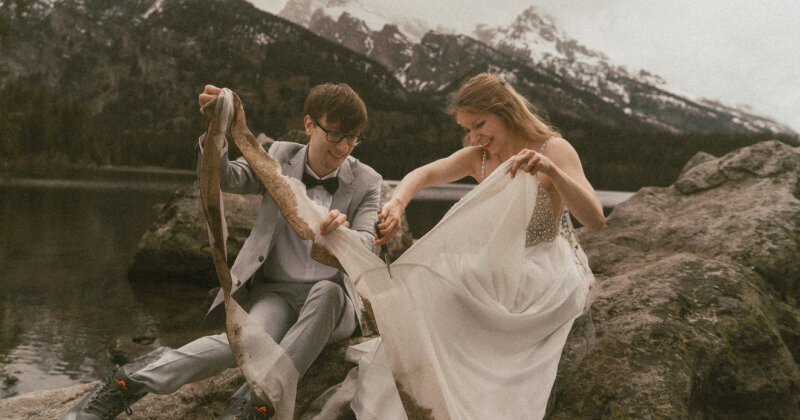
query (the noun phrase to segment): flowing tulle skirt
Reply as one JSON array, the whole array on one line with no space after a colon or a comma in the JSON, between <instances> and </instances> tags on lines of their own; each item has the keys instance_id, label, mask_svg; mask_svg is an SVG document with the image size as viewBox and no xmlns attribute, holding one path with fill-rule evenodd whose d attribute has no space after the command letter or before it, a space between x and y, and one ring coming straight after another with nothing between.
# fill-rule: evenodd
<instances>
[{"instance_id":1,"label":"flowing tulle skirt","mask_svg":"<svg viewBox=\"0 0 800 420\"><path fill-rule=\"evenodd\" d=\"M569 235L558 235L555 240L525 248L525 230L532 213L538 187L537 178L523 174L512 179L505 164L454 206L436 227L393 263L391 279L385 267L374 267L357 274L357 288L373 307L382 339L382 347L407 411L426 413L437 419L462 419L481 418L526 419L542 417L555 378L560 356L573 321L584 309L591 275Z\"/></svg>"}]
</instances>

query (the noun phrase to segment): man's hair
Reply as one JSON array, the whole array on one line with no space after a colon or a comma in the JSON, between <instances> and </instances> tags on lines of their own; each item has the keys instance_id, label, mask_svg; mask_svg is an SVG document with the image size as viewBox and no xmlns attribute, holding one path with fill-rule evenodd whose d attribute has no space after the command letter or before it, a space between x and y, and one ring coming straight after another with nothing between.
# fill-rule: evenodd
<instances>
[{"instance_id":1,"label":"man's hair","mask_svg":"<svg viewBox=\"0 0 800 420\"><path fill-rule=\"evenodd\" d=\"M349 85L342 83L337 84L328 83L315 86L310 90L304 105L304 113L318 121L325 115L327 124L331 125L338 124L337 131L346 134L360 134L367 122L367 112L365 104L356 92Z\"/></svg>"}]
</instances>

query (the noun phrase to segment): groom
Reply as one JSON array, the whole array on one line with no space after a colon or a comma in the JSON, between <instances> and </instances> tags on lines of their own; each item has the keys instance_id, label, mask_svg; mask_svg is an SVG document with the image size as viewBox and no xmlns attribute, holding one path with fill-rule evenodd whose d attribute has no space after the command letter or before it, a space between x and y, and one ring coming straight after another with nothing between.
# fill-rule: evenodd
<instances>
[{"instance_id":1,"label":"groom","mask_svg":"<svg viewBox=\"0 0 800 420\"><path fill-rule=\"evenodd\" d=\"M301 377L327 344L353 336L360 323L360 303L352 281L343 273L310 258L311 241L301 239L288 224L248 163L228 160L227 143L221 153L221 187L224 191L242 194L263 194L259 211L250 234L231 268L233 282L231 294L243 307L250 306L249 315L286 351ZM267 152L281 164L283 175L301 179L306 185L309 198L330 211L320 224L320 231L324 236L341 226L360 232L365 247L372 249L373 239L372 228L379 210L381 178L373 169L349 156L363 138L360 134L367 121L366 107L358 94L345 84L326 84L312 87L304 106L304 128L310 139L308 145L276 141ZM156 361L137 371L130 371L126 365L111 372L105 380L66 414L62 419L99 419L114 418L123 411L132 412L129 406L148 393L168 394L187 384L215 375L236 365L226 333L199 338L178 349L166 352ZM224 419L260 418L267 419L274 413L274 407L259 398L245 385L234 394L231 404L223 415ZM221 289L205 317L211 322L221 321L224 316L223 298ZM222 90L208 84L198 98L201 107L215 98Z\"/></svg>"}]
</instances>

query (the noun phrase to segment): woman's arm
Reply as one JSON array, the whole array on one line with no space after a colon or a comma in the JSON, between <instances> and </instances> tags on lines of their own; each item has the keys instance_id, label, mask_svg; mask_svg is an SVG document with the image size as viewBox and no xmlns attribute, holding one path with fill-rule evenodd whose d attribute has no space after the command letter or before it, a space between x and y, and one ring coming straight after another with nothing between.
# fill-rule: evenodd
<instances>
[{"instance_id":1,"label":"woman's arm","mask_svg":"<svg viewBox=\"0 0 800 420\"><path fill-rule=\"evenodd\" d=\"M401 217L408 203L423 189L428 186L439 185L458 180L467 176L475 176L475 162L481 160L482 152L481 147L467 147L456 152L449 156L415 169L404 177L395 189L390 200L386 203L378 217L379 221L378 228L383 235L381 239L376 239L375 245L381 245L389 241L401 228Z\"/></svg>"},{"instance_id":2,"label":"woman's arm","mask_svg":"<svg viewBox=\"0 0 800 420\"><path fill-rule=\"evenodd\" d=\"M548 156L526 149L519 152L512 165L511 172L513 177L518 169L534 174L540 171L551 179L563 202L581 224L595 230L603 229L605 222L601 201L585 176L577 153L571 145L564 139L551 139L547 146Z\"/></svg>"}]
</instances>

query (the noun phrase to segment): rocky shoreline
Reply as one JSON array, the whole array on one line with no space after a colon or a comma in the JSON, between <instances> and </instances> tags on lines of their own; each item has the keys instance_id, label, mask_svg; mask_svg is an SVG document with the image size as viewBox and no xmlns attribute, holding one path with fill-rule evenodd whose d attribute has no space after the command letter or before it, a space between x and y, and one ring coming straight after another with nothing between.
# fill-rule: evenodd
<instances>
[{"instance_id":1,"label":"rocky shoreline","mask_svg":"<svg viewBox=\"0 0 800 420\"><path fill-rule=\"evenodd\" d=\"M800 178L800 149L770 140L717 157L699 153L687 163L677 181L669 187L645 187L612 211L605 229L596 232L580 229L578 233L597 279L589 311L576 322L563 353L547 416L551 418L800 418ZM205 276L213 284L213 268L203 244L208 242L204 226L196 221L202 216L198 201L189 187L166 204L155 226L142 237L139 251L131 267L132 282L163 276L170 278ZM133 406L134 418L207 418L219 415L242 379L234 368L221 376L185 386L170 396L149 396ZM86 384L57 390L41 391L0 401L0 418L57 418L94 385ZM299 385L298 416L319 393L342 380L353 364L343 361L345 347L364 338L356 338L330 346ZM252 198L226 196L232 255L240 248L254 216ZM396 256L414 239L408 237L393 245Z\"/></svg>"}]
</instances>

